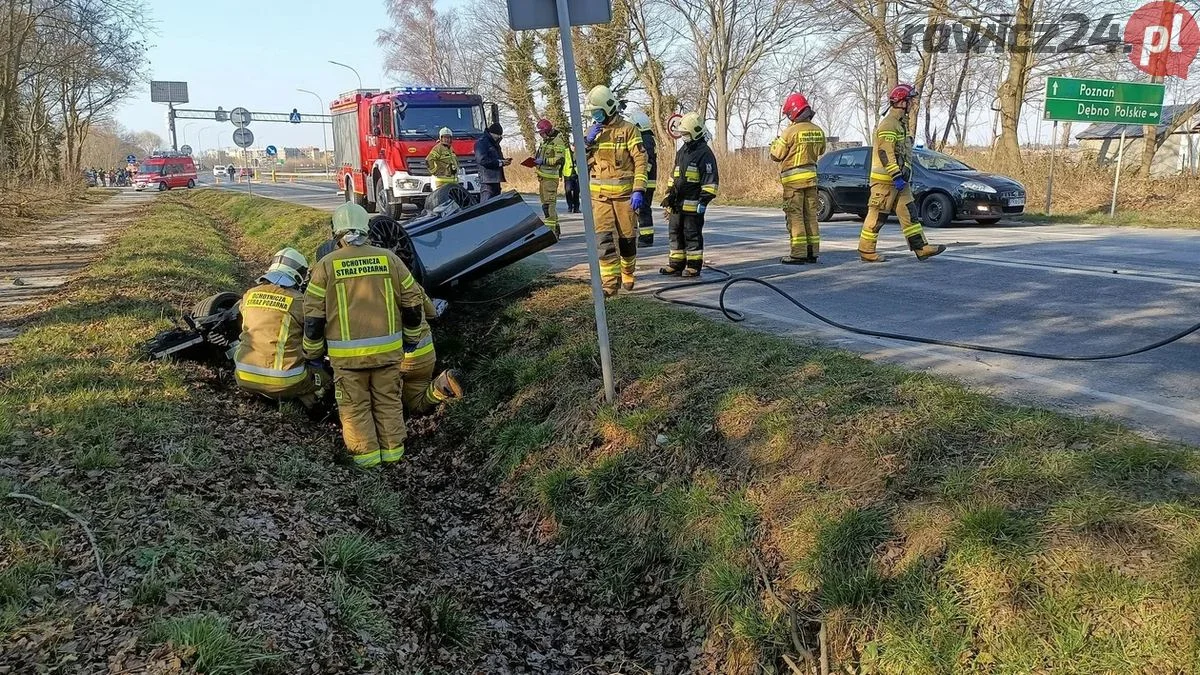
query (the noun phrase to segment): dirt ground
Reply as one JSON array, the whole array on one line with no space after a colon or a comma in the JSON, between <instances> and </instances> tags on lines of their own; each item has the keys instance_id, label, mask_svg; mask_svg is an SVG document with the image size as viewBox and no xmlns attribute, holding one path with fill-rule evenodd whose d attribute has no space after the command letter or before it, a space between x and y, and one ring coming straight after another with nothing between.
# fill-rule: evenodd
<instances>
[{"instance_id":1,"label":"dirt ground","mask_svg":"<svg viewBox=\"0 0 1200 675\"><path fill-rule=\"evenodd\" d=\"M12 338L16 329L3 320L17 308L44 299L68 281L72 274L93 260L111 236L120 230L136 216L137 208L153 199L155 193L140 193L129 190L119 193L99 204L86 204L70 215L44 221L0 224L0 344Z\"/></svg>"}]
</instances>

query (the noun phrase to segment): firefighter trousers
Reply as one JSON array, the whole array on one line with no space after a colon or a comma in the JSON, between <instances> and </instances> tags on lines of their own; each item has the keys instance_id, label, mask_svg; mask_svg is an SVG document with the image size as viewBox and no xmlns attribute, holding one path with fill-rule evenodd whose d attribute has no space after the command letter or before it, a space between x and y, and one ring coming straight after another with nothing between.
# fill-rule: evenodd
<instances>
[{"instance_id":1,"label":"firefighter trousers","mask_svg":"<svg viewBox=\"0 0 1200 675\"><path fill-rule=\"evenodd\" d=\"M635 277L637 242L636 235L636 215L630 204L630 196L608 200L593 198L592 205L599 252L601 280L605 295L610 296L616 294L622 282L633 285Z\"/></svg>"},{"instance_id":2,"label":"firefighter trousers","mask_svg":"<svg viewBox=\"0 0 1200 675\"><path fill-rule=\"evenodd\" d=\"M815 259L819 256L820 242L820 234L817 214L818 210L818 194L816 185L809 187L796 187L784 186L784 210L790 238L790 258L800 258Z\"/></svg>"},{"instance_id":3,"label":"firefighter trousers","mask_svg":"<svg viewBox=\"0 0 1200 675\"><path fill-rule=\"evenodd\" d=\"M872 183L868 205L868 211L860 235L859 249L860 254L875 255L879 232L886 221L889 211L894 210L901 227L901 231L911 250L916 251L928 246L922 226L917 217L911 190L908 186L899 192L892 185Z\"/></svg>"},{"instance_id":4,"label":"firefighter trousers","mask_svg":"<svg viewBox=\"0 0 1200 675\"><path fill-rule=\"evenodd\" d=\"M638 235L638 246L648 246L653 245L654 237L653 204L655 189L648 187L645 191L645 200L643 208L638 213L639 228Z\"/></svg>"},{"instance_id":5,"label":"firefighter trousers","mask_svg":"<svg viewBox=\"0 0 1200 675\"><path fill-rule=\"evenodd\" d=\"M382 462L394 462L403 458L406 433L402 397L403 379L401 362L373 369L334 369L334 385L345 444L355 464L361 467L372 467Z\"/></svg>"},{"instance_id":6,"label":"firefighter trousers","mask_svg":"<svg viewBox=\"0 0 1200 675\"><path fill-rule=\"evenodd\" d=\"M443 401L445 397L440 395L433 385L433 376L436 364L436 352L430 352L421 356L412 358L406 357L402 365L403 383L402 387L404 404L407 414L412 415L427 411Z\"/></svg>"},{"instance_id":7,"label":"firefighter trousers","mask_svg":"<svg viewBox=\"0 0 1200 675\"><path fill-rule=\"evenodd\" d=\"M580 189L580 183L578 175L564 178L564 196L569 212L579 213L581 200Z\"/></svg>"},{"instance_id":8,"label":"firefighter trousers","mask_svg":"<svg viewBox=\"0 0 1200 675\"><path fill-rule=\"evenodd\" d=\"M560 235L557 209L558 189L558 178L539 178L539 194L544 217L545 224L554 232L556 236Z\"/></svg>"},{"instance_id":9,"label":"firefighter trousers","mask_svg":"<svg viewBox=\"0 0 1200 675\"><path fill-rule=\"evenodd\" d=\"M703 264L703 237L704 215L696 213L672 211L668 224L669 246L669 259L668 266L675 271L680 271L685 267L699 272Z\"/></svg>"}]
</instances>

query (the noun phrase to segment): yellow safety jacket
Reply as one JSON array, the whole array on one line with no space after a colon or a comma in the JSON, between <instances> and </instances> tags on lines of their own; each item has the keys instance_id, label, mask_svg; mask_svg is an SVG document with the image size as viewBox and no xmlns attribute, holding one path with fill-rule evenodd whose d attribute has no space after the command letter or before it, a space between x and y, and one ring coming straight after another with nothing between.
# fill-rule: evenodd
<instances>
[{"instance_id":1,"label":"yellow safety jacket","mask_svg":"<svg viewBox=\"0 0 1200 675\"><path fill-rule=\"evenodd\" d=\"M406 351L412 351L429 332L424 320L424 295L410 271L396 254L389 250L368 245L347 246L332 251L315 264L305 295L303 352L307 359L317 359L327 351L334 368L357 369L376 368L401 362Z\"/></svg>"},{"instance_id":2,"label":"yellow safety jacket","mask_svg":"<svg viewBox=\"0 0 1200 675\"><path fill-rule=\"evenodd\" d=\"M892 108L880 122L876 131L875 143L872 154L872 166L870 176L870 183L891 185L894 179L908 174L912 151L904 119L904 111L898 108Z\"/></svg>"},{"instance_id":3,"label":"yellow safety jacket","mask_svg":"<svg viewBox=\"0 0 1200 675\"><path fill-rule=\"evenodd\" d=\"M593 199L604 201L627 199L637 190L645 190L647 177L647 158L640 132L635 125L618 115L602 127L594 142L587 145L586 149L588 162L590 191Z\"/></svg>"},{"instance_id":4,"label":"yellow safety jacket","mask_svg":"<svg viewBox=\"0 0 1200 675\"><path fill-rule=\"evenodd\" d=\"M427 166L434 181L434 188L458 182L458 175L459 165L458 158L452 149L439 142L434 147L426 157Z\"/></svg>"},{"instance_id":5,"label":"yellow safety jacket","mask_svg":"<svg viewBox=\"0 0 1200 675\"><path fill-rule=\"evenodd\" d=\"M677 152L673 174L673 181L663 202L684 213L697 213L700 204L706 205L718 196L719 176L715 156L705 140L699 139L685 142Z\"/></svg>"},{"instance_id":6,"label":"yellow safety jacket","mask_svg":"<svg viewBox=\"0 0 1200 675\"><path fill-rule=\"evenodd\" d=\"M269 394L279 394L304 381L307 375L302 350L304 320L302 295L298 288L288 288L269 283L264 283L248 290L241 299L240 307L242 330L234 357L236 379L243 388Z\"/></svg>"},{"instance_id":7,"label":"yellow safety jacket","mask_svg":"<svg viewBox=\"0 0 1200 675\"><path fill-rule=\"evenodd\" d=\"M539 178L557 181L563 170L565 159L569 154L567 146L560 133L556 131L553 136L543 141L538 148L535 155L535 159L543 159L544 163L536 168L536 172Z\"/></svg>"},{"instance_id":8,"label":"yellow safety jacket","mask_svg":"<svg viewBox=\"0 0 1200 675\"><path fill-rule=\"evenodd\" d=\"M817 162L826 149L825 135L819 126L810 121L794 122L770 144L770 156L773 161L780 163L780 179L784 187L805 188L817 186Z\"/></svg>"}]
</instances>

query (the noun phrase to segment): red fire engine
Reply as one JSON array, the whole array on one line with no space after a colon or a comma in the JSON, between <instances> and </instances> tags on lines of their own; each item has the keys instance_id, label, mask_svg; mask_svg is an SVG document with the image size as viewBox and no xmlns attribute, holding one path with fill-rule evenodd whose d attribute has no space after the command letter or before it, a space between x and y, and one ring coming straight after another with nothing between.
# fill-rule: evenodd
<instances>
[{"instance_id":1,"label":"red fire engine","mask_svg":"<svg viewBox=\"0 0 1200 675\"><path fill-rule=\"evenodd\" d=\"M359 89L341 95L331 103L335 165L339 167L338 176L346 201L355 201L369 210L398 217L406 203L422 207L426 196L434 189L425 159L437 142L439 129L447 127L453 131L452 149L459 158L461 184L474 194L478 194L479 186L474 150L475 141L484 133L486 126L498 117L498 106L484 103L482 97L466 88L436 87L407 87L386 91ZM485 104L492 115L485 116Z\"/></svg>"}]
</instances>

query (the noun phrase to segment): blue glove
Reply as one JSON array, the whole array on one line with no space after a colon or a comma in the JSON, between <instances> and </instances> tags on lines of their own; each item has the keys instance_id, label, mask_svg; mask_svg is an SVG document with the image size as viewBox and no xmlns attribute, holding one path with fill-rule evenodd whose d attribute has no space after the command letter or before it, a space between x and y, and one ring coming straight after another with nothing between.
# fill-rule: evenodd
<instances>
[{"instance_id":1,"label":"blue glove","mask_svg":"<svg viewBox=\"0 0 1200 675\"><path fill-rule=\"evenodd\" d=\"M585 140L589 144L594 143L598 135L602 129L602 125L598 122L595 122L589 130Z\"/></svg>"},{"instance_id":2,"label":"blue glove","mask_svg":"<svg viewBox=\"0 0 1200 675\"><path fill-rule=\"evenodd\" d=\"M545 164L545 160L542 158L536 158L534 164L535 162L535 166L542 166Z\"/></svg>"},{"instance_id":3,"label":"blue glove","mask_svg":"<svg viewBox=\"0 0 1200 675\"><path fill-rule=\"evenodd\" d=\"M907 183L902 177L897 177L893 179L893 185L896 190L899 191L903 190L906 187Z\"/></svg>"},{"instance_id":4,"label":"blue glove","mask_svg":"<svg viewBox=\"0 0 1200 675\"><path fill-rule=\"evenodd\" d=\"M702 202L698 204L697 209L697 213L701 215L705 213L706 209L706 203Z\"/></svg>"},{"instance_id":5,"label":"blue glove","mask_svg":"<svg viewBox=\"0 0 1200 675\"><path fill-rule=\"evenodd\" d=\"M640 211L644 203L644 193L641 191L635 191L632 196L630 202L631 206L634 211Z\"/></svg>"}]
</instances>

